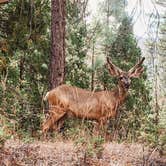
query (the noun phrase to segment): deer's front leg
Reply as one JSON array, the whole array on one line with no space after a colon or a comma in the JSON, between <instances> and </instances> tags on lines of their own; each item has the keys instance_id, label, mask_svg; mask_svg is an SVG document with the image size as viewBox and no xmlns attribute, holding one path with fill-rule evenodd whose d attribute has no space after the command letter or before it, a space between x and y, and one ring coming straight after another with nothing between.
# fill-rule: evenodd
<instances>
[{"instance_id":1,"label":"deer's front leg","mask_svg":"<svg viewBox=\"0 0 166 166\"><path fill-rule=\"evenodd\" d=\"M100 118L99 120L98 118L96 122L94 122L93 133L96 135L102 135L103 132L105 132L105 128L107 127L105 127L107 124L106 118Z\"/></svg>"},{"instance_id":2,"label":"deer's front leg","mask_svg":"<svg viewBox=\"0 0 166 166\"><path fill-rule=\"evenodd\" d=\"M103 118L100 118L99 122L99 126L100 130L104 130L106 128L107 124L107 118L105 117L101 117Z\"/></svg>"},{"instance_id":3,"label":"deer's front leg","mask_svg":"<svg viewBox=\"0 0 166 166\"><path fill-rule=\"evenodd\" d=\"M102 135L106 141L109 140L110 140L110 133L107 131L108 127L108 118L104 117L102 117L102 119L101 117L99 121L98 119L98 122L96 126L95 125L95 130L94 130L96 135Z\"/></svg>"}]
</instances>

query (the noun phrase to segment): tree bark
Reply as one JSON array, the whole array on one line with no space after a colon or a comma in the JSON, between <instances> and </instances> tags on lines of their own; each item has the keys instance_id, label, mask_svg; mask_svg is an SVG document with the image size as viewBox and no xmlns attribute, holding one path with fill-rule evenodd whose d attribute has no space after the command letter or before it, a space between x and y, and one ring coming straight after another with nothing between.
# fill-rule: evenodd
<instances>
[{"instance_id":1,"label":"tree bark","mask_svg":"<svg viewBox=\"0 0 166 166\"><path fill-rule=\"evenodd\" d=\"M94 74L95 76L94 67L94 40L93 42L92 55L92 61L91 59L92 67L91 80L91 91L95 90L94 89Z\"/></svg>"},{"instance_id":2,"label":"tree bark","mask_svg":"<svg viewBox=\"0 0 166 166\"><path fill-rule=\"evenodd\" d=\"M24 69L25 57L25 53L23 53L24 55L20 57L20 61L19 68L20 72L19 70L20 74L19 75L20 83L20 89L24 88L23 87L22 82L24 79Z\"/></svg>"},{"instance_id":3,"label":"tree bark","mask_svg":"<svg viewBox=\"0 0 166 166\"><path fill-rule=\"evenodd\" d=\"M63 83L65 74L65 17L66 13L65 10L66 1L64 0L52 0L51 3L52 6L51 11L52 18L51 23L51 47L50 64L49 68L50 72L49 84L49 89L52 89Z\"/></svg>"}]
</instances>

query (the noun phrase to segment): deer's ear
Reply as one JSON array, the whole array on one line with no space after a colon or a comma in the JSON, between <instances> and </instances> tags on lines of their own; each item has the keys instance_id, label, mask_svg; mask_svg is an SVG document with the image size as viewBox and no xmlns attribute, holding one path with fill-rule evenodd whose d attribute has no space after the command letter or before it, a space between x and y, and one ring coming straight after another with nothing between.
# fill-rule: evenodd
<instances>
[{"instance_id":1,"label":"deer's ear","mask_svg":"<svg viewBox=\"0 0 166 166\"><path fill-rule=\"evenodd\" d=\"M137 68L134 72L133 72L129 75L130 77L135 78L139 78L143 72L144 70L144 68L142 67Z\"/></svg>"},{"instance_id":2,"label":"deer's ear","mask_svg":"<svg viewBox=\"0 0 166 166\"><path fill-rule=\"evenodd\" d=\"M138 62L133 68L131 68L128 72L129 77L138 78L139 78L142 73L143 73L144 69L141 65L142 65L142 64L145 59L144 57L139 61Z\"/></svg>"},{"instance_id":3,"label":"deer's ear","mask_svg":"<svg viewBox=\"0 0 166 166\"><path fill-rule=\"evenodd\" d=\"M107 67L109 71L110 75L115 76L113 77L117 77L121 75L122 71L122 70L115 66L110 59L110 58L107 57Z\"/></svg>"}]
</instances>

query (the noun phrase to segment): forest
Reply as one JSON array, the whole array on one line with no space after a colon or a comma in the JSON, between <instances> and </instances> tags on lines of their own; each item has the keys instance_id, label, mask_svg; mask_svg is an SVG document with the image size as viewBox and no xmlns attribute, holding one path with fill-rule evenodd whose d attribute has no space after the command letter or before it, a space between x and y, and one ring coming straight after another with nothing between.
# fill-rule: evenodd
<instances>
[{"instance_id":1,"label":"forest","mask_svg":"<svg viewBox=\"0 0 166 166\"><path fill-rule=\"evenodd\" d=\"M0 0L0 165L5 166L117 166L166 166L166 161L166 39L166 0L67 0Z\"/></svg>"}]
</instances>

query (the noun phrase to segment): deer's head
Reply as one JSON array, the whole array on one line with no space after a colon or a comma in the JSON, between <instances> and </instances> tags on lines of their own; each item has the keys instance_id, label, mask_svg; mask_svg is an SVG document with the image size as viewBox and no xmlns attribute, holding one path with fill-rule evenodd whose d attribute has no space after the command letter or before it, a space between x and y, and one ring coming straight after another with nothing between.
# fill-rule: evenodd
<instances>
[{"instance_id":1,"label":"deer's head","mask_svg":"<svg viewBox=\"0 0 166 166\"><path fill-rule=\"evenodd\" d=\"M142 65L142 64L145 59L144 56L138 63L127 72L123 71L112 63L112 62L108 57L107 60L107 65L110 75L115 76L113 77L118 77L120 86L121 86L126 89L128 89L130 86L131 82L131 78L139 78L142 73L143 73L144 69L141 65Z\"/></svg>"}]
</instances>

